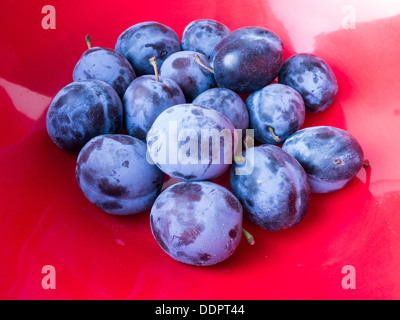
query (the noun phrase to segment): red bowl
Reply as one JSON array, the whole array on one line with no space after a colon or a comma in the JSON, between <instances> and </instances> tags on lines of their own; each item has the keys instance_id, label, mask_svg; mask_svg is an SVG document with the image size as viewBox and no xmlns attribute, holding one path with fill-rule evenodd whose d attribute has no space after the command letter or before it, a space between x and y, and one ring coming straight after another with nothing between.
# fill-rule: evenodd
<instances>
[{"instance_id":1,"label":"red bowl","mask_svg":"<svg viewBox=\"0 0 400 320\"><path fill-rule=\"evenodd\" d=\"M0 69L0 298L7 299L400 299L400 293L400 194L400 110L399 99L400 3L388 0L340 0L330 1L304 0L140 1L72 1L54 4L56 24L52 26L43 1L6 1L0 5L0 39L2 51ZM302 223L283 231L271 232L260 229L245 219L244 225L255 237L255 245L250 246L243 240L232 257L220 264L209 267L195 267L176 262L163 252L150 233L149 212L129 217L116 217L103 212L88 201L80 190L75 178L76 155L60 150L48 137L45 125L45 114L51 100L62 87L72 81L72 70L82 53L86 50L85 35L90 33L94 45L113 48L120 33L133 24L148 20L161 22L173 28L180 37L187 23L199 18L209 18L221 21L232 30L248 25L265 27L280 35L285 47L285 59L298 52L314 53L329 63L338 78L339 93L333 105L323 113L307 115L305 126L330 125L345 129L359 140L371 165L367 170L363 170L344 189L328 194L312 195L310 209ZM226 174L216 181L228 187L229 182ZM47 286L56 283L55 289Z\"/></svg>"}]
</instances>

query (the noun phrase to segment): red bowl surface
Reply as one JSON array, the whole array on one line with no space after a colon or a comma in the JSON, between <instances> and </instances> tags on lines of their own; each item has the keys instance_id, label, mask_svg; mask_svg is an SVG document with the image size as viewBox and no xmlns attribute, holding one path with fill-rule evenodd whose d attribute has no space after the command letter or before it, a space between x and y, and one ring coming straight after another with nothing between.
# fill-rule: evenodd
<instances>
[{"instance_id":1,"label":"red bowl surface","mask_svg":"<svg viewBox=\"0 0 400 320\"><path fill-rule=\"evenodd\" d=\"M242 0L111 1L75 1L54 2L56 29L45 29L48 12L43 1L17 1L5 0L0 3L0 40L1 44L0 93L0 298L7 299L400 299L400 167L400 108L399 99L400 5L399 1L349 0L322 1L316 0ZM250 246L243 240L232 257L220 264L209 267L194 267L177 262L163 252L152 236L149 221L149 212L129 217L119 217L106 214L89 202L79 188L75 176L76 155L59 149L47 135L45 123L46 111L52 99L61 88L72 81L72 70L82 53L86 50L85 35L90 33L94 46L113 48L120 33L133 24L144 21L158 21L171 27L181 36L186 25L194 19L209 18L221 21L232 30L245 26L263 26L281 36L285 50L285 59L296 53L307 52L320 56L331 66L338 79L339 93L333 105L324 112L307 116L304 126L329 125L345 129L358 139L371 166L362 170L344 189L328 194L313 194L306 218L299 224L284 231L270 232L261 229L245 220L243 226L255 236L256 245ZM45 289L46 266L52 266L55 274L56 289ZM229 188L229 178L226 174L215 181Z\"/></svg>"}]
</instances>

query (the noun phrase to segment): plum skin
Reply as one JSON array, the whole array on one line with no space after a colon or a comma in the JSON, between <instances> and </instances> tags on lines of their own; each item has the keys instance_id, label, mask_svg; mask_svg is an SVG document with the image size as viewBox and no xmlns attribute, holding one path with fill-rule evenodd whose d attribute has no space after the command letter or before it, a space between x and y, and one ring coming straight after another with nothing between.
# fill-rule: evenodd
<instances>
[{"instance_id":1,"label":"plum skin","mask_svg":"<svg viewBox=\"0 0 400 320\"><path fill-rule=\"evenodd\" d=\"M228 89L222 88L212 88L205 91L198 96L194 99L193 104L214 109L222 114L231 121L235 128L243 130L242 136L244 136L245 131L249 126L249 114L246 106L242 99L239 95L232 91Z\"/></svg>"},{"instance_id":2,"label":"plum skin","mask_svg":"<svg viewBox=\"0 0 400 320\"><path fill-rule=\"evenodd\" d=\"M326 193L341 189L359 172L362 167L364 158L362 147L359 143L351 134L344 130L329 126L316 126L302 129L295 133L286 140L282 147L286 151L299 161L307 173L312 193Z\"/></svg>"},{"instance_id":3,"label":"plum skin","mask_svg":"<svg viewBox=\"0 0 400 320\"><path fill-rule=\"evenodd\" d=\"M258 27L244 27L236 30L227 35L216 45L211 63L213 67L215 79L218 86L223 88L227 88L238 93L248 93L258 90L272 82L278 74L283 64L283 47L282 42L276 34L264 28Z\"/></svg>"},{"instance_id":4,"label":"plum skin","mask_svg":"<svg viewBox=\"0 0 400 320\"><path fill-rule=\"evenodd\" d=\"M271 231L279 231L294 226L303 220L308 210L310 199L310 189L305 171L295 159L279 147L272 145L266 144L247 149L243 154L246 160L243 164L234 163L231 168L230 176L231 188L232 192L239 200L243 207L245 216L251 221L262 228ZM250 173L241 175L236 175L236 169L245 166L254 168Z\"/></svg>"},{"instance_id":5,"label":"plum skin","mask_svg":"<svg viewBox=\"0 0 400 320\"><path fill-rule=\"evenodd\" d=\"M278 82L290 86L301 94L305 103L306 112L313 113L321 112L325 110L333 103L338 91L338 84L334 73L327 63L322 59L314 55L302 53L293 55L285 61L278 76Z\"/></svg>"},{"instance_id":6,"label":"plum skin","mask_svg":"<svg viewBox=\"0 0 400 320\"><path fill-rule=\"evenodd\" d=\"M78 155L76 169L76 177L79 185L82 191L88 200L104 211L111 214L118 215L127 215L136 214L150 209L161 189L163 182L163 174L157 167L148 163L146 159L146 153L147 149L145 143L131 136L119 134L111 134L98 136L89 141L82 149Z\"/></svg>"},{"instance_id":7,"label":"plum skin","mask_svg":"<svg viewBox=\"0 0 400 320\"><path fill-rule=\"evenodd\" d=\"M191 103L198 95L214 86L215 82L213 74L205 69L196 62L196 55L198 55L203 63L208 67L210 67L209 61L203 54L192 51L181 51L172 54L166 59L160 69L160 75L163 77L172 79L180 86L185 96L186 102Z\"/></svg>"},{"instance_id":8,"label":"plum skin","mask_svg":"<svg viewBox=\"0 0 400 320\"><path fill-rule=\"evenodd\" d=\"M171 79L160 77L157 82L154 75L144 75L135 79L128 87L123 98L124 117L125 127L129 135L131 135L145 142L147 134L156 118L165 110L172 106L185 103L185 98L182 91L177 83Z\"/></svg>"},{"instance_id":9,"label":"plum skin","mask_svg":"<svg viewBox=\"0 0 400 320\"><path fill-rule=\"evenodd\" d=\"M275 83L267 86L250 94L246 101L246 105L249 111L250 119L250 127L254 129L254 138L260 142L277 145L283 142L292 134L301 128L305 119L305 109L304 102L300 94L290 87L285 85ZM267 127L273 128L275 134L281 139L279 141L274 140Z\"/></svg>"},{"instance_id":10,"label":"plum skin","mask_svg":"<svg viewBox=\"0 0 400 320\"><path fill-rule=\"evenodd\" d=\"M121 99L125 91L128 86L136 77L135 71L127 59L119 53L111 49L97 47L93 47L83 53L80 59L77 63L73 71L73 80L75 81L91 79L95 79L103 81L113 87Z\"/></svg>"},{"instance_id":11,"label":"plum skin","mask_svg":"<svg viewBox=\"0 0 400 320\"><path fill-rule=\"evenodd\" d=\"M80 150L91 138L103 134L110 134L119 133L122 127L123 121L123 110L121 101L118 95L114 89L103 81L97 80L82 80L70 83L59 91L52 101L48 110L46 120L46 125L48 133L52 140L62 149L75 152Z\"/></svg>"},{"instance_id":12,"label":"plum skin","mask_svg":"<svg viewBox=\"0 0 400 320\"><path fill-rule=\"evenodd\" d=\"M220 22L210 19L200 19L193 21L186 26L183 33L181 43L182 50L189 51L195 51L204 54L207 58L211 60L215 47L222 39L224 37L230 33L230 29Z\"/></svg>"},{"instance_id":13,"label":"plum skin","mask_svg":"<svg viewBox=\"0 0 400 320\"><path fill-rule=\"evenodd\" d=\"M154 237L163 250L175 260L188 264L199 266L210 266L225 260L231 256L239 244L241 239L243 215L243 210L241 204L232 193L222 186L211 182L202 181L200 182L183 182L170 186L159 195L151 210L150 217L151 229Z\"/></svg>"},{"instance_id":14,"label":"plum skin","mask_svg":"<svg viewBox=\"0 0 400 320\"><path fill-rule=\"evenodd\" d=\"M237 136L233 124L219 112L213 109L191 104L181 104L169 108L162 112L154 122L147 136L147 143L149 155L156 165L165 173L175 178L185 181L211 180L219 176L227 170L232 161L232 157L236 150ZM212 130L218 134L217 141L214 139L209 139L208 133L213 134ZM203 144L207 147L202 148Z\"/></svg>"},{"instance_id":15,"label":"plum skin","mask_svg":"<svg viewBox=\"0 0 400 320\"><path fill-rule=\"evenodd\" d=\"M133 67L137 75L138 76L146 74L153 74L153 68L149 62L149 59L155 56L157 60L158 66L160 68L165 60L169 56L173 53L181 50L178 36L174 30L167 26L157 22L151 21L147 21L136 24L123 31L117 40L115 50L126 57Z\"/></svg>"}]
</instances>

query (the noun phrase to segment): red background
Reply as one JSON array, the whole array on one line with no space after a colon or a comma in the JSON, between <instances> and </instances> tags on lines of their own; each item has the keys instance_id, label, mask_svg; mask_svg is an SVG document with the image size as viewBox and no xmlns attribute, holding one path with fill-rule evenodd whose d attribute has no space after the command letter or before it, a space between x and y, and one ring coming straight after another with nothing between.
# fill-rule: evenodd
<instances>
[{"instance_id":1,"label":"red background","mask_svg":"<svg viewBox=\"0 0 400 320\"><path fill-rule=\"evenodd\" d=\"M400 168L400 112L399 97L400 7L398 1L348 0L325 1L313 0L248 0L108 1L17 1L5 0L0 5L0 298L7 299L400 299ZM339 94L333 105L321 114L307 115L305 126L330 125L346 129L359 140L371 165L368 171L362 170L354 180L342 190L327 195L313 195L309 211L303 223L284 231L274 232L264 231L245 220L245 227L255 236L256 244L250 247L244 240L231 258L216 266L200 268L178 263L163 252L151 235L147 212L133 217L115 217L102 212L87 200L78 187L74 174L76 156L57 148L47 135L45 128L45 112L52 98L64 86L72 81L72 69L85 49L84 35L91 34L93 45L113 48L120 33L133 24L149 20L161 22L173 28L180 37L187 23L200 18L211 18L221 21L232 30L249 25L266 27L281 36L285 49L285 59L297 52L312 52L328 62L338 78ZM56 30L42 29L42 7L49 4L56 8ZM53 265L56 271L56 289L43 290L41 269L46 265ZM356 288L344 290L342 267L352 265L356 272ZM347 28L351 12L355 12L355 29ZM228 187L226 174L217 181Z\"/></svg>"}]
</instances>

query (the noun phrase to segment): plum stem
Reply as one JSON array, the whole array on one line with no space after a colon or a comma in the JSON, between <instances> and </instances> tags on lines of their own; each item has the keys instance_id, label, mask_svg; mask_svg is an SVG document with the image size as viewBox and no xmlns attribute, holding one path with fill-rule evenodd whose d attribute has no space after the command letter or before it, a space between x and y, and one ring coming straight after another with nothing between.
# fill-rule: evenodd
<instances>
[{"instance_id":1,"label":"plum stem","mask_svg":"<svg viewBox=\"0 0 400 320\"><path fill-rule=\"evenodd\" d=\"M363 160L362 164L364 169L365 169L366 175L366 184L369 188L371 177L371 167L370 163L368 159L364 159L366 160Z\"/></svg>"},{"instance_id":2,"label":"plum stem","mask_svg":"<svg viewBox=\"0 0 400 320\"><path fill-rule=\"evenodd\" d=\"M270 133L272 137L275 141L279 143L280 141L281 143L281 138L280 140L279 136L276 135L273 127L267 126L267 129Z\"/></svg>"},{"instance_id":3,"label":"plum stem","mask_svg":"<svg viewBox=\"0 0 400 320\"><path fill-rule=\"evenodd\" d=\"M90 36L88 35L86 35L85 38L86 43L88 47L88 49L91 49L91 44L92 40Z\"/></svg>"},{"instance_id":4,"label":"plum stem","mask_svg":"<svg viewBox=\"0 0 400 320\"><path fill-rule=\"evenodd\" d=\"M153 66L155 74L156 82L159 82L159 72L157 63L157 59L156 56L153 56L153 57L149 59L150 64Z\"/></svg>"},{"instance_id":5,"label":"plum stem","mask_svg":"<svg viewBox=\"0 0 400 320\"><path fill-rule=\"evenodd\" d=\"M239 164L243 164L246 160L246 158L242 155L238 155L233 157L235 162L235 163Z\"/></svg>"},{"instance_id":6,"label":"plum stem","mask_svg":"<svg viewBox=\"0 0 400 320\"><path fill-rule=\"evenodd\" d=\"M242 227L242 231L245 237L248 244L253 245L255 244L255 241L253 235L252 235L247 231L243 228Z\"/></svg>"},{"instance_id":7,"label":"plum stem","mask_svg":"<svg viewBox=\"0 0 400 320\"><path fill-rule=\"evenodd\" d=\"M214 73L214 70L206 66L201 60L199 55L197 54L196 53L195 58L197 63L202 67L208 71L212 73Z\"/></svg>"},{"instance_id":8,"label":"plum stem","mask_svg":"<svg viewBox=\"0 0 400 320\"><path fill-rule=\"evenodd\" d=\"M333 159L334 163L337 165L344 165L345 163L343 160L339 159L335 159L337 158Z\"/></svg>"}]
</instances>

